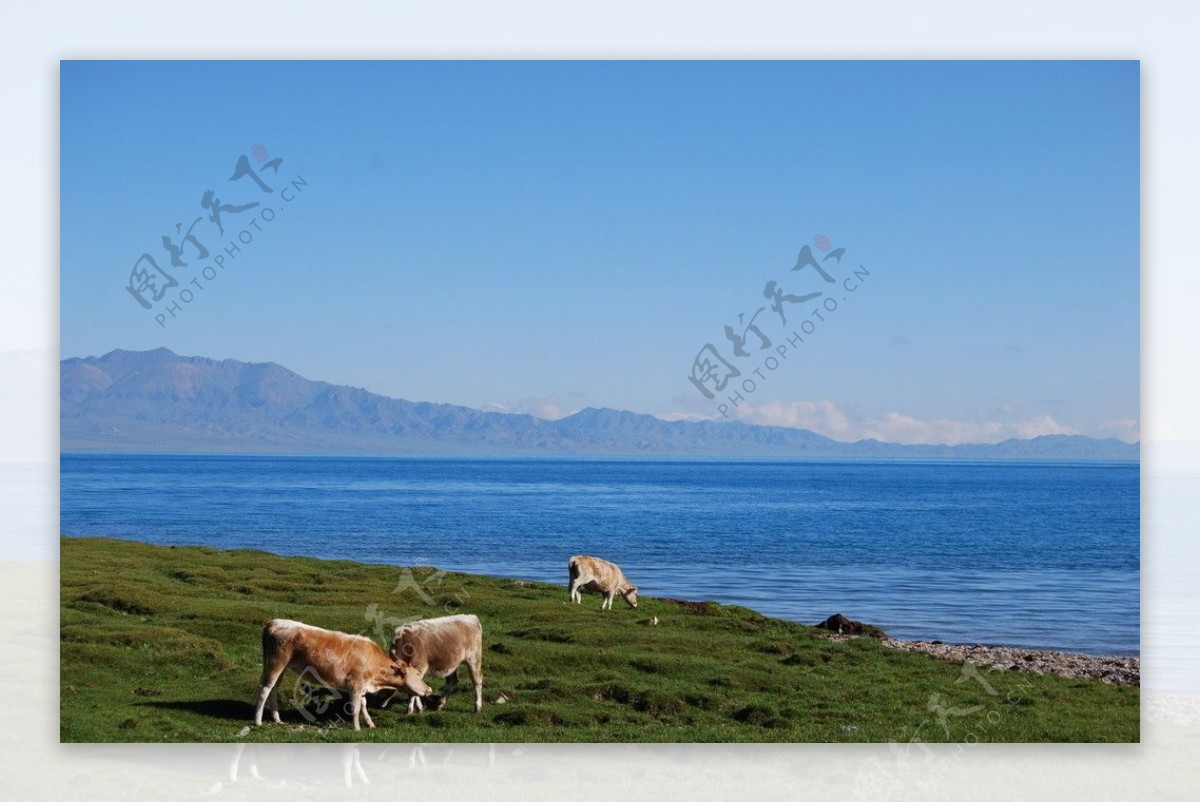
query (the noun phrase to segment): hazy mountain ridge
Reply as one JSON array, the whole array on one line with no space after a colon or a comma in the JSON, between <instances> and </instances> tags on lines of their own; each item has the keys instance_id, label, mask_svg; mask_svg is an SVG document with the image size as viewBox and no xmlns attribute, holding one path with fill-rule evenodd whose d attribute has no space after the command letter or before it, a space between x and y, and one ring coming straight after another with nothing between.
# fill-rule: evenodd
<instances>
[{"instance_id":1,"label":"hazy mountain ridge","mask_svg":"<svg viewBox=\"0 0 1200 803\"><path fill-rule=\"evenodd\" d=\"M164 348L144 352L116 350L101 357L62 359L60 363L61 450L70 451L244 452L547 455L607 455L737 457L1138 460L1140 446L1115 440L1056 435L1023 440L1011 439L994 445L914 446L867 440L851 443L835 441L807 430L712 421L666 421L644 414L591 407L553 422L525 414L486 412L462 406L395 399L357 388L310 380L278 364L179 356Z\"/></svg>"}]
</instances>

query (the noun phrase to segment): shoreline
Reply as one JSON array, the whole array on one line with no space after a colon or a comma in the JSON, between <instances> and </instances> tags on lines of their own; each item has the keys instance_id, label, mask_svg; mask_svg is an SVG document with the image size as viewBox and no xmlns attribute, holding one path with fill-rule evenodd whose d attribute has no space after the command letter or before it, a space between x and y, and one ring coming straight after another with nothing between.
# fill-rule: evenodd
<instances>
[{"instance_id":1,"label":"shoreline","mask_svg":"<svg viewBox=\"0 0 1200 803\"><path fill-rule=\"evenodd\" d=\"M923 732L923 742L1138 742L1139 688L1088 680L989 671L920 655L904 655L872 640L834 642L824 630L713 602L681 604L647 595L634 611L623 605L602 613L595 594L583 606L568 604L561 586L423 569L405 572L389 566L204 548L174 548L118 539L61 539L59 648L64 682L59 695L60 742L252 741L489 742L892 743L939 711L938 725ZM483 624L485 709L474 713L467 694L444 711L410 717L397 710L381 711L381 729L354 733L342 707L311 708L298 671L287 685L286 728L249 728L261 689L263 621L287 617L385 644L393 628L410 617L427 618L470 612Z\"/></svg>"},{"instance_id":2,"label":"shoreline","mask_svg":"<svg viewBox=\"0 0 1200 803\"><path fill-rule=\"evenodd\" d=\"M1071 679L1093 679L1118 686L1140 686L1140 656L1107 655L1015 646L949 643L936 640L907 640L893 637L869 624L846 621L876 632L860 634L877 638L887 647L904 651L924 652L938 658L960 664L969 660L981 667L995 671L1024 671L1039 675L1052 674ZM394 564L343 558L327 558L308 555L289 555L262 549L215 547L208 544L196 543L183 546L217 550L221 552L258 551L284 558L295 557L322 560L343 560L362 565L389 566ZM822 632L822 628L799 619L769 615L739 603L723 602L717 600L697 601L663 596L655 599L682 605L702 606L709 601L719 605L744 607L764 617L799 624ZM111 539L160 547L168 545L131 537L102 535L81 535L60 533L60 538L79 539ZM543 580L447 570L457 573L525 583L554 584ZM837 642L861 636L855 634L824 631L825 637Z\"/></svg>"},{"instance_id":3,"label":"shoreline","mask_svg":"<svg viewBox=\"0 0 1200 803\"><path fill-rule=\"evenodd\" d=\"M935 641L907 641L885 636L879 639L886 647L904 651L923 652L943 660L962 664L970 661L986 671L1021 671L1039 675L1051 674L1070 679L1087 679L1098 680L1111 685L1140 687L1140 656L1095 655L1083 653L976 644L952 644Z\"/></svg>"},{"instance_id":4,"label":"shoreline","mask_svg":"<svg viewBox=\"0 0 1200 803\"><path fill-rule=\"evenodd\" d=\"M938 640L902 639L891 636L876 626L851 620L838 613L813 627L827 632L826 638L840 642L854 638L869 637L877 639L887 648L909 652L921 652L942 660L963 665L969 662L987 672L1021 671L1037 675L1055 675L1064 678L1098 680L1109 685L1140 687L1140 656L1099 654L1004 645L949 643Z\"/></svg>"}]
</instances>

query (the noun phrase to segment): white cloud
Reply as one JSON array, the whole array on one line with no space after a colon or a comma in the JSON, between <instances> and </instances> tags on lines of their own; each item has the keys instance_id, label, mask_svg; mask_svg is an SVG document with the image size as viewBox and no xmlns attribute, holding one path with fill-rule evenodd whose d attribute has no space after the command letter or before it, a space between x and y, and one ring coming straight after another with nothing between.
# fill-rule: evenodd
<instances>
[{"instance_id":1,"label":"white cloud","mask_svg":"<svg viewBox=\"0 0 1200 803\"><path fill-rule=\"evenodd\" d=\"M679 411L672 411L656 416L664 421L687 421L691 422L713 420L715 416L711 413L687 412Z\"/></svg>"},{"instance_id":2,"label":"white cloud","mask_svg":"<svg viewBox=\"0 0 1200 803\"><path fill-rule=\"evenodd\" d=\"M1074 430L1062 424L1048 414L1014 421L985 420L975 421L945 418L925 419L894 411L875 417L862 417L829 400L789 402L742 403L733 412L739 421L754 424L806 429L839 441L854 441L867 438L902 444L936 444L997 443L1009 438L1029 438L1053 434L1075 434ZM692 412L673 412L660 417L670 420L684 420L721 419L712 415L702 415Z\"/></svg>"},{"instance_id":3,"label":"white cloud","mask_svg":"<svg viewBox=\"0 0 1200 803\"><path fill-rule=\"evenodd\" d=\"M808 429L838 440L855 439L853 425L845 412L834 402L823 400L814 402L805 401L795 402L770 402L763 404L743 404L737 410L739 419L748 423L796 428Z\"/></svg>"},{"instance_id":4,"label":"white cloud","mask_svg":"<svg viewBox=\"0 0 1200 803\"><path fill-rule=\"evenodd\" d=\"M496 412L526 414L549 420L556 420L573 414L582 408L579 403L582 394L572 393L569 398L565 400L557 395L524 398L513 402L503 402L486 405L483 409L490 412Z\"/></svg>"},{"instance_id":5,"label":"white cloud","mask_svg":"<svg viewBox=\"0 0 1200 803\"><path fill-rule=\"evenodd\" d=\"M1059 434L1068 435L1079 433L1064 426L1048 415L1038 417L1012 425L1016 432L1018 437L1025 438L1031 438L1043 435Z\"/></svg>"},{"instance_id":6,"label":"white cloud","mask_svg":"<svg viewBox=\"0 0 1200 803\"><path fill-rule=\"evenodd\" d=\"M1075 434L1072 430L1046 415L1022 421L1010 422L988 421L967 421L943 418L924 420L892 411L881 418L865 422L863 429L863 437L906 444L941 444L954 445L970 443L996 443L1012 437L1024 439L1053 434Z\"/></svg>"}]
</instances>

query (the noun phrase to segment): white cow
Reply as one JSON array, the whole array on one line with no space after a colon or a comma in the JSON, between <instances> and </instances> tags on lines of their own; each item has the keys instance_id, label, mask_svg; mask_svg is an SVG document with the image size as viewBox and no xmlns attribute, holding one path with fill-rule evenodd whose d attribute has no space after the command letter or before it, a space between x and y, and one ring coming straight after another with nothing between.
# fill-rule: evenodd
<instances>
[{"instance_id":1,"label":"white cow","mask_svg":"<svg viewBox=\"0 0 1200 803\"><path fill-rule=\"evenodd\" d=\"M582 604L581 590L586 589L601 592L605 596L601 609L611 609L615 595L621 595L631 607L638 608L638 588L629 581L617 565L606 560L586 555L574 555L569 560L569 588L571 601Z\"/></svg>"},{"instance_id":2,"label":"white cow","mask_svg":"<svg viewBox=\"0 0 1200 803\"><path fill-rule=\"evenodd\" d=\"M481 623L476 615L463 614L415 621L398 627L394 632L391 657L412 667L418 678L424 678L428 672L447 680L437 709L444 707L447 699L457 688L458 680L457 670L462 663L466 663L475 688L475 712L481 711L483 704L482 645L483 637ZM418 709L424 710L420 697L413 697L409 704L409 714Z\"/></svg>"}]
</instances>

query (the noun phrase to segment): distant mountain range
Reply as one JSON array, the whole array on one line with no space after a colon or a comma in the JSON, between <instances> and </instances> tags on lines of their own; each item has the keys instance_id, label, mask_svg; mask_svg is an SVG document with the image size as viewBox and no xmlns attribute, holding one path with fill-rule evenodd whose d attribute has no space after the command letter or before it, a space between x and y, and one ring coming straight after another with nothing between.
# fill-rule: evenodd
<instances>
[{"instance_id":1,"label":"distant mountain range","mask_svg":"<svg viewBox=\"0 0 1200 803\"><path fill-rule=\"evenodd\" d=\"M553 422L528 415L482 411L460 406L393 399L361 389L309 380L277 364L178 356L166 348L143 352L116 350L103 356L61 360L61 451L465 455L822 458L1077 460L1139 460L1139 445L1115 440L1059 435L957 446L902 445L871 440L838 442L807 430L729 422L673 422L625 411L589 408Z\"/></svg>"}]
</instances>

